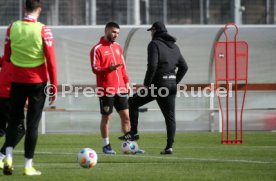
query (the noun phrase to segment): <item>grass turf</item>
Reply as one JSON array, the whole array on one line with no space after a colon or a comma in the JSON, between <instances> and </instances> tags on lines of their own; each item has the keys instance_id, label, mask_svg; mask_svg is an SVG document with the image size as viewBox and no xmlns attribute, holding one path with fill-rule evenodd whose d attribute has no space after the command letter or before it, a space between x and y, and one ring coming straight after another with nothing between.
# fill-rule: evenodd
<instances>
[{"instance_id":1,"label":"grass turf","mask_svg":"<svg viewBox=\"0 0 276 181\"><path fill-rule=\"evenodd\" d=\"M264 181L269 180L276 180L276 133L270 132L245 132L243 145L224 145L220 144L220 133L198 132L190 132L188 133L177 133L176 136L173 155L160 155L159 152L164 148L166 139L165 133L142 133L138 145L147 152L143 155L124 155L120 153L120 142L117 138L121 134L112 134L110 138L113 148L117 151L117 155L106 155L102 154L102 142L99 134L83 135L40 135L34 160L35 168L43 172L41 176L31 177L23 176L23 141L17 146L14 152L14 165L15 169L12 176L5 176L0 173L0 180L18 180L22 181L27 180L64 180L68 181L73 180L79 181L86 180L122 181L127 180L164 181L201 180L242 180L249 181L260 180ZM89 147L95 149L98 154L98 163L94 168L90 169L80 168L76 160L77 153L83 147ZM3 144L3 138L1 138L0 143Z\"/></svg>"}]
</instances>

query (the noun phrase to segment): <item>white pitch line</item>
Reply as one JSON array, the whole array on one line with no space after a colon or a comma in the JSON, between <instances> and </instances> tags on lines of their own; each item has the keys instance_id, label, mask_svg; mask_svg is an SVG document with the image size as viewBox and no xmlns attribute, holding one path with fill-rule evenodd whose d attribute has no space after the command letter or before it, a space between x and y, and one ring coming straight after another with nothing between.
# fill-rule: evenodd
<instances>
[{"instance_id":1,"label":"white pitch line","mask_svg":"<svg viewBox=\"0 0 276 181\"><path fill-rule=\"evenodd\" d=\"M146 155L142 156L141 154L141 156L137 155L128 155L134 157L138 157L142 158L141 157L162 159L166 159L181 160L188 160L199 161L216 162L231 162L229 163L233 162L238 163L236 162L243 163L262 164L276 164L276 162L259 161L251 160L229 160L213 159L200 158L178 157L173 157L169 155L161 157L162 156L152 156ZM119 156L126 156L124 155L116 155Z\"/></svg>"},{"instance_id":2,"label":"white pitch line","mask_svg":"<svg viewBox=\"0 0 276 181\"><path fill-rule=\"evenodd\" d=\"M107 155L102 153L98 153L98 155L105 156L109 156L124 157L129 156L127 157L138 158L148 158L159 159L163 159L182 160L187 160L198 161L213 162L217 162L224 163L222 162L229 163L240 163L257 164L276 164L276 162L271 161L265 161L247 160L231 160L215 159L201 158L183 157L174 157L170 155L162 156L158 156L146 155L122 155L118 154L114 155ZM76 155L76 153L64 152L36 152L36 154L40 154L55 155ZM19 153L23 153L23 151L13 151Z\"/></svg>"}]
</instances>

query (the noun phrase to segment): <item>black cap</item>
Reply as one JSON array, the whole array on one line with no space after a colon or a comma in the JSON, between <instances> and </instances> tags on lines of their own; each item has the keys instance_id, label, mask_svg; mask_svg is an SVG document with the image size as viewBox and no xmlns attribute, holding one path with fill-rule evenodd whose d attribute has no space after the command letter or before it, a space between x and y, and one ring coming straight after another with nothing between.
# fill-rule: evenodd
<instances>
[{"instance_id":1,"label":"black cap","mask_svg":"<svg viewBox=\"0 0 276 181\"><path fill-rule=\"evenodd\" d=\"M167 30L165 26L162 22L157 22L153 23L152 27L148 29L147 30L147 31L156 30L158 32L167 32Z\"/></svg>"}]
</instances>

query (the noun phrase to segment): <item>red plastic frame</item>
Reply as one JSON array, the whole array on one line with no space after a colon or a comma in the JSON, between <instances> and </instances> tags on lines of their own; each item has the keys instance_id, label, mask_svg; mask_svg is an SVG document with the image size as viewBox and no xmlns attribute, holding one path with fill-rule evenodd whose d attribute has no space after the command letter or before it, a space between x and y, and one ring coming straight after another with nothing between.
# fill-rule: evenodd
<instances>
[{"instance_id":1,"label":"red plastic frame","mask_svg":"<svg viewBox=\"0 0 276 181\"><path fill-rule=\"evenodd\" d=\"M224 29L225 41L220 41L215 44L215 72L216 86L216 90L218 90L218 96L219 104L222 116L222 127L221 144L243 144L243 127L242 123L245 98L247 90L248 80L248 46L247 42L243 41L237 41L238 28L234 23L230 23L225 25ZM229 83L234 83L235 87L234 88L235 98L234 102L235 118L235 137L231 139L230 131L231 133L230 126L229 113L233 108L229 108L229 90ZM220 90L219 88L221 84L226 86L225 108L226 116L225 120L223 105L221 99ZM238 85L243 82L244 88L244 95L243 93L241 108L238 108ZM235 30L234 40L230 41L227 34L227 30L229 26L234 26ZM238 115L240 109L240 119Z\"/></svg>"}]
</instances>

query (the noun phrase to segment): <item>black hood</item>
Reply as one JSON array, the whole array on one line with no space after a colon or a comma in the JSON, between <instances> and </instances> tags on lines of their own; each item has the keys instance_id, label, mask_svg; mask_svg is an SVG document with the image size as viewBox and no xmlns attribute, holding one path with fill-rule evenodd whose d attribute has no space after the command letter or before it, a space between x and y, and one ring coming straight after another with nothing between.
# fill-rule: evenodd
<instances>
[{"instance_id":1,"label":"black hood","mask_svg":"<svg viewBox=\"0 0 276 181\"><path fill-rule=\"evenodd\" d=\"M154 23L151 28L147 29L147 31L155 30L157 32L167 32L166 26L163 24L165 23L159 22L158 21Z\"/></svg>"},{"instance_id":2,"label":"black hood","mask_svg":"<svg viewBox=\"0 0 276 181\"><path fill-rule=\"evenodd\" d=\"M153 40L159 40L165 43L168 47L172 48L173 47L175 42L176 42L176 38L172 36L166 32L156 32L153 37Z\"/></svg>"}]
</instances>

